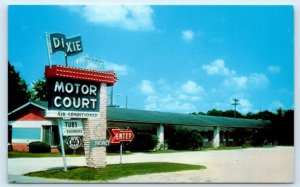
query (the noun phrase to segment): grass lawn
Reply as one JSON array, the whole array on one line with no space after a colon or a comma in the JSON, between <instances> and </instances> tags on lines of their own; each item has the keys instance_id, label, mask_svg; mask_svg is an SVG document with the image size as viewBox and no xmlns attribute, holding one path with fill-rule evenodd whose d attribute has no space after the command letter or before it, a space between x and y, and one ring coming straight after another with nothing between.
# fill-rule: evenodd
<instances>
[{"instance_id":1,"label":"grass lawn","mask_svg":"<svg viewBox=\"0 0 300 187\"><path fill-rule=\"evenodd\" d=\"M8 152L8 158L31 158L46 157L60 157L63 156L59 153L36 153L22 152L18 152L12 151L14 152Z\"/></svg>"},{"instance_id":2,"label":"grass lawn","mask_svg":"<svg viewBox=\"0 0 300 187\"><path fill-rule=\"evenodd\" d=\"M62 179L84 181L104 181L111 180L134 175L140 175L153 173L172 172L187 170L196 170L205 169L204 166L173 163L155 162L151 163L132 163L124 164L108 165L104 168L97 168L79 167L69 168L67 172L65 172L62 170L51 170L29 173L25 175L28 176Z\"/></svg>"}]
</instances>

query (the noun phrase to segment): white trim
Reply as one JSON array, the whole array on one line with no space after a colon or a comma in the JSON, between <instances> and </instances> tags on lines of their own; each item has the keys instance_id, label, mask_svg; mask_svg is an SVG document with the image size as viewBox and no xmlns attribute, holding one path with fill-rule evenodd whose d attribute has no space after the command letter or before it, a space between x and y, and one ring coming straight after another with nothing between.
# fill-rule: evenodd
<instances>
[{"instance_id":1,"label":"white trim","mask_svg":"<svg viewBox=\"0 0 300 187\"><path fill-rule=\"evenodd\" d=\"M12 139L12 144L17 143L24 143L29 144L30 142L37 141L41 141L41 139Z\"/></svg>"},{"instance_id":2,"label":"white trim","mask_svg":"<svg viewBox=\"0 0 300 187\"><path fill-rule=\"evenodd\" d=\"M8 125L10 125L14 128L35 128L43 126L49 126L54 125L52 121L44 120L46 121L10 121L9 120Z\"/></svg>"},{"instance_id":3,"label":"white trim","mask_svg":"<svg viewBox=\"0 0 300 187\"><path fill-rule=\"evenodd\" d=\"M47 108L45 108L37 104L32 102L27 102L29 103L26 103L23 105L17 108L9 113L8 114L8 115L12 115L11 114L16 112L21 109L26 107L27 106L31 104L37 107L42 109L47 110Z\"/></svg>"}]
</instances>

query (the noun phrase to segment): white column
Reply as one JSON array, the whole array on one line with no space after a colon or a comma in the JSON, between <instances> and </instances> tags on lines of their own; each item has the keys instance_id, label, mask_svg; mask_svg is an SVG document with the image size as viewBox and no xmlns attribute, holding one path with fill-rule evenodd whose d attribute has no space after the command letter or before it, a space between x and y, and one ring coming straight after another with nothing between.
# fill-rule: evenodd
<instances>
[{"instance_id":1,"label":"white column","mask_svg":"<svg viewBox=\"0 0 300 187\"><path fill-rule=\"evenodd\" d=\"M220 143L220 127L216 126L214 128L213 143L213 147L215 148L219 147Z\"/></svg>"},{"instance_id":2,"label":"white column","mask_svg":"<svg viewBox=\"0 0 300 187\"><path fill-rule=\"evenodd\" d=\"M161 147L159 146L164 145L164 126L161 124L160 124L157 129L157 135L159 139L159 142L157 147Z\"/></svg>"}]
</instances>

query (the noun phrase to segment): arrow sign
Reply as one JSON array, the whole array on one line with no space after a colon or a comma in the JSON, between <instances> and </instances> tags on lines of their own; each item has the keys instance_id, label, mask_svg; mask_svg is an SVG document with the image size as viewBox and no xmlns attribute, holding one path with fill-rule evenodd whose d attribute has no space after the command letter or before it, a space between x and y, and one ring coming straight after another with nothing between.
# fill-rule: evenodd
<instances>
[{"instance_id":1,"label":"arrow sign","mask_svg":"<svg viewBox=\"0 0 300 187\"><path fill-rule=\"evenodd\" d=\"M134 135L130 128L124 129L114 128L110 128L112 129L108 129L109 132L111 136L110 135L109 142L113 144L113 143L116 144L122 142L131 142L133 140L134 136Z\"/></svg>"}]
</instances>

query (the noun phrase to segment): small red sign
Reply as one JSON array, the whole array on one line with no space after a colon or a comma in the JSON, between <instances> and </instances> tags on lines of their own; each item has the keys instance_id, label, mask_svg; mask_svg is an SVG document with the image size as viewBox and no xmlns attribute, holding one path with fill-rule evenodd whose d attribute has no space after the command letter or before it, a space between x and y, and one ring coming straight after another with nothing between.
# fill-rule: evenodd
<instances>
[{"instance_id":1,"label":"small red sign","mask_svg":"<svg viewBox=\"0 0 300 187\"><path fill-rule=\"evenodd\" d=\"M115 128L112 128L108 129L109 132L111 136L110 135L109 142L113 144L113 143L116 144L122 142L131 142L133 140L134 136L134 135L130 128L124 129Z\"/></svg>"}]
</instances>

